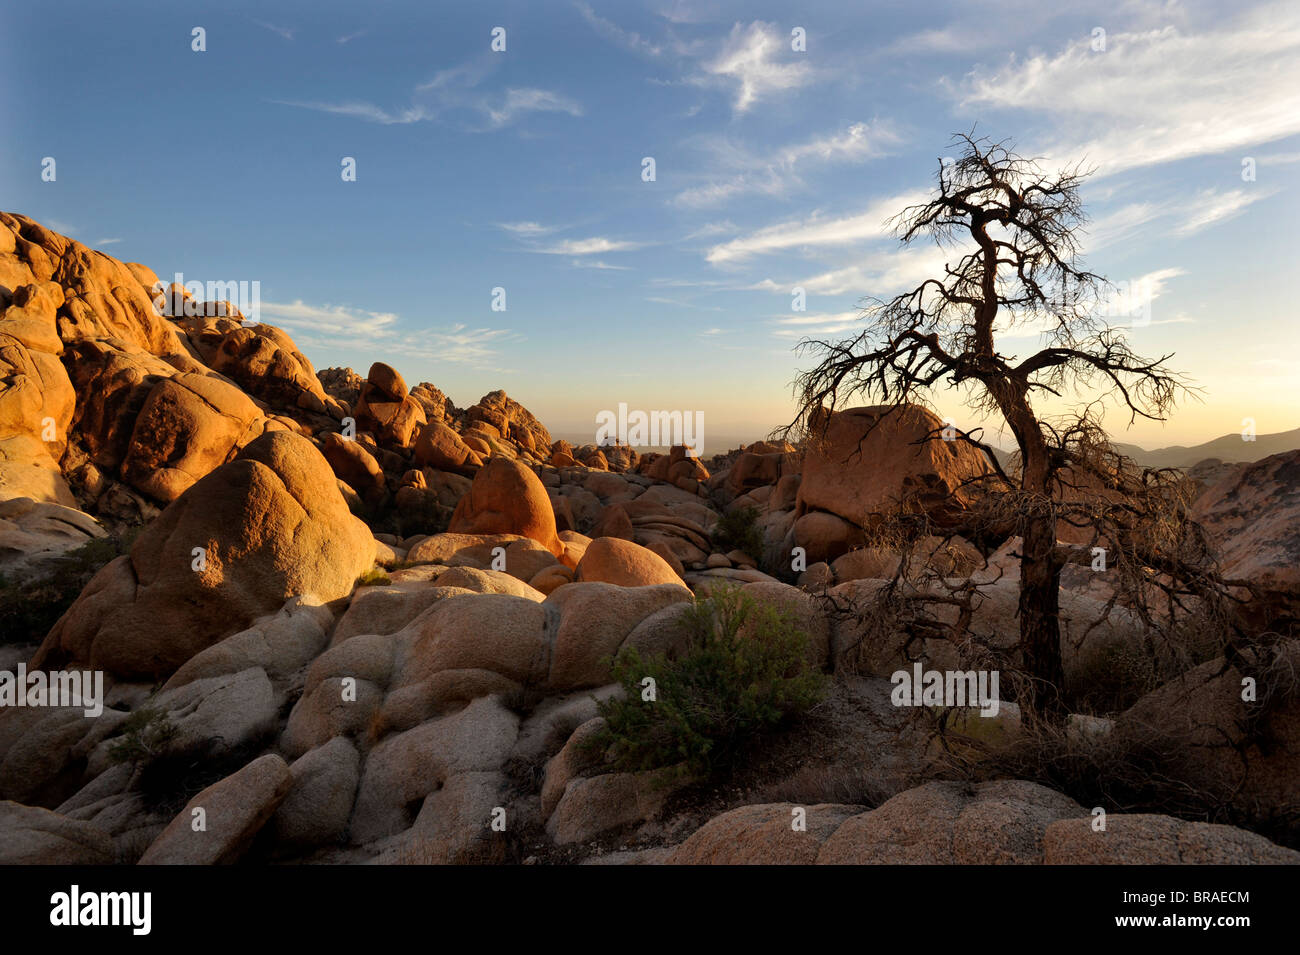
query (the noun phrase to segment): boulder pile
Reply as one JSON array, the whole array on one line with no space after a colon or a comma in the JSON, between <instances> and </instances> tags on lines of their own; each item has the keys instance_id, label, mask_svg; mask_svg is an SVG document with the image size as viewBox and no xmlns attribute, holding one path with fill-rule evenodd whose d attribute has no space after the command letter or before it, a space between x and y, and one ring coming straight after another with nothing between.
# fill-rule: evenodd
<instances>
[{"instance_id":1,"label":"boulder pile","mask_svg":"<svg viewBox=\"0 0 1300 955\"><path fill-rule=\"evenodd\" d=\"M8 619L42 619L12 598L74 566L91 565L53 614L0 642L0 671L89 671L105 677L102 699L84 690L46 706L0 706L0 863L130 864L615 862L685 864L859 864L1298 863L1294 846L1300 718L1282 674L1300 672L1294 640L1219 658L1149 686L1105 716L1073 714L1066 732L1134 748L1158 738L1161 777L1210 796L1227 821L1247 820L1256 831L1153 813L1112 813L1105 831L1093 829L1091 806L1027 779L954 780L925 718L892 703L890 674L914 663L956 669L969 646L936 634L955 623L1001 661L1017 661L1018 539L982 543L928 536L907 555L871 539L881 520L900 511L924 515L937 535L959 523L990 463L969 443L943 440L944 423L923 408L854 408L820 415L808 442L762 441L704 461L680 445L661 453L555 439L526 407L498 390L461 410L428 381L412 386L389 364L317 370L283 330L248 320L232 302L200 302L140 264L120 262L18 215L0 214L0 566ZM688 776L685 763L636 771L616 767L604 739L617 720L604 705L628 692L614 661L625 651L676 662L691 651L698 606L724 584L778 613L798 637L792 659L830 677L826 700L762 751L736 786ZM1298 451L1212 472L1193 512L1223 543L1225 573L1249 579L1270 624L1295 620ZM1068 584L1060 595L1067 691L1084 687L1144 639L1138 614ZM932 598L952 584L976 587L969 613L942 606L923 633L870 608L908 560L928 571ZM980 724L969 708L947 707L943 718L972 730L968 762L983 767L1028 731L1009 700L997 720ZM1241 697L1243 681L1257 670L1278 681L1262 711ZM736 628L742 657L764 634L761 621Z\"/></svg>"}]
</instances>

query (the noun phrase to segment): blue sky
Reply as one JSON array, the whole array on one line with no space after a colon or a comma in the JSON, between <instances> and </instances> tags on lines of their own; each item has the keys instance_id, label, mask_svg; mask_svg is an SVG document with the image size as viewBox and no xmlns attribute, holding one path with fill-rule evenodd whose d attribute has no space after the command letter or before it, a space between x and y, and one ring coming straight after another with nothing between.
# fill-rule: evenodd
<instances>
[{"instance_id":1,"label":"blue sky","mask_svg":"<svg viewBox=\"0 0 1300 955\"><path fill-rule=\"evenodd\" d=\"M1300 427L1300 328L1292 279L1300 213L1300 9L1295 4L1075 3L1066 14L1037 3L534 2L530 3L75 3L5 4L0 47L8 78L0 93L6 136L0 155L0 204L163 276L261 282L262 320L285 327L318 367L389 360L411 381L430 380L462 406L499 387L529 406L554 433L583 435L603 408L703 410L710 450L726 437L754 438L791 417L790 381L810 361L792 351L801 335L850 335L861 298L899 293L942 265L945 256L925 246L903 250L881 223L929 186L952 133L974 126L1052 164L1084 158L1098 169L1083 193L1092 217L1087 264L1117 282L1133 284L1136 307L1151 319L1130 332L1140 353L1177 352L1173 363L1206 389L1205 403L1188 405L1167 425L1113 431L1145 446L1194 442L1237 430L1251 416L1261 434ZM939 396L939 410L971 424L955 398ZM41 181L41 160L55 157L57 181ZM342 158L356 158L356 182L341 180ZM806 289L806 312L791 311L793 287ZM205 28L207 52L191 50L193 27ZM491 310L495 287L506 289L506 311ZM643 158L655 158L655 182L642 181ZM496 26L505 29L505 52L490 49ZM791 49L794 28L805 31L806 51ZM1242 180L1245 158L1254 159L1255 180Z\"/></svg>"}]
</instances>

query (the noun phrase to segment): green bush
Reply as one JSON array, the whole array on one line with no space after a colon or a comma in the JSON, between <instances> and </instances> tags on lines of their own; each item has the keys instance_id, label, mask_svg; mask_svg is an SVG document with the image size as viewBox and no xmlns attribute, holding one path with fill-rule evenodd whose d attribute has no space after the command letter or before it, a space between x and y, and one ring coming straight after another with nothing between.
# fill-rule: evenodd
<instances>
[{"instance_id":1,"label":"green bush","mask_svg":"<svg viewBox=\"0 0 1300 955\"><path fill-rule=\"evenodd\" d=\"M756 561L761 561L763 557L763 535L757 524L760 513L756 507L745 507L723 513L712 532L713 543L723 551L739 549Z\"/></svg>"},{"instance_id":2,"label":"green bush","mask_svg":"<svg viewBox=\"0 0 1300 955\"><path fill-rule=\"evenodd\" d=\"M364 573L357 577L354 583L354 588L369 586L389 586L393 582L384 569L376 567Z\"/></svg>"},{"instance_id":3,"label":"green bush","mask_svg":"<svg viewBox=\"0 0 1300 955\"><path fill-rule=\"evenodd\" d=\"M731 769L746 743L806 711L825 696L827 678L808 661L809 639L786 610L759 603L738 588L720 588L691 606L685 621L692 640L678 657L660 654L643 659L633 648L623 651L613 662L613 674L626 695L599 704L606 727L589 742L589 751L611 756L614 770L640 771L672 766L693 776L707 776ZM654 678L656 700L643 700L644 678Z\"/></svg>"},{"instance_id":4,"label":"green bush","mask_svg":"<svg viewBox=\"0 0 1300 955\"><path fill-rule=\"evenodd\" d=\"M17 643L38 641L43 638L101 568L117 557L127 553L139 531L138 527L123 535L91 539L51 561L48 573L38 579L21 582L10 582L0 575L0 642Z\"/></svg>"},{"instance_id":5,"label":"green bush","mask_svg":"<svg viewBox=\"0 0 1300 955\"><path fill-rule=\"evenodd\" d=\"M132 712L122 724L123 734L110 745L108 753L110 760L115 763L132 763L149 762L162 754L175 737L177 728L165 710L146 706Z\"/></svg>"}]
</instances>

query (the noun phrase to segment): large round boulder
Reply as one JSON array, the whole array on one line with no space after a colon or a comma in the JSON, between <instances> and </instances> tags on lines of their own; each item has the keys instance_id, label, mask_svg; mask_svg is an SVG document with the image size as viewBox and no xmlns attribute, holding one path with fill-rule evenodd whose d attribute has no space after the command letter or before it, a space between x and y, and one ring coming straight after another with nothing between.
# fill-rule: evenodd
<instances>
[{"instance_id":1,"label":"large round boulder","mask_svg":"<svg viewBox=\"0 0 1300 955\"><path fill-rule=\"evenodd\" d=\"M196 653L228 635L247 628L258 617L276 611L292 596L314 594L325 602L350 594L356 577L374 564L375 542L366 526L350 514L327 462L309 440L284 430L265 434L247 446L236 459L206 476L173 502L138 538L130 554L105 566L49 633L33 660L33 667L90 666L120 677L165 678Z\"/></svg>"},{"instance_id":2,"label":"large round boulder","mask_svg":"<svg viewBox=\"0 0 1300 955\"><path fill-rule=\"evenodd\" d=\"M681 583L681 578L663 558L647 548L628 540L611 537L597 537L586 549L576 568L575 579L581 581L599 581L629 587Z\"/></svg>"},{"instance_id":3,"label":"large round boulder","mask_svg":"<svg viewBox=\"0 0 1300 955\"><path fill-rule=\"evenodd\" d=\"M933 522L942 525L958 515L968 500L970 480L992 472L982 452L962 440L943 440L944 421L922 407L909 405L860 407L821 415L814 429L817 436L806 452L797 499L797 515L819 510L833 513L856 525L867 526L872 515L892 513L901 506L927 514Z\"/></svg>"},{"instance_id":4,"label":"large round boulder","mask_svg":"<svg viewBox=\"0 0 1300 955\"><path fill-rule=\"evenodd\" d=\"M452 533L475 534L517 534L532 538L556 556L563 554L563 545L558 538L553 511L545 487L531 470L518 462L504 458L492 458L476 475L467 494L459 502L452 516L448 530Z\"/></svg>"},{"instance_id":5,"label":"large round boulder","mask_svg":"<svg viewBox=\"0 0 1300 955\"><path fill-rule=\"evenodd\" d=\"M469 447L453 429L440 421L431 421L423 426L416 437L413 453L417 464L440 471L467 472L483 463L478 454Z\"/></svg>"},{"instance_id":6,"label":"large round boulder","mask_svg":"<svg viewBox=\"0 0 1300 955\"><path fill-rule=\"evenodd\" d=\"M234 455L236 450L265 430L266 422L258 408L239 388L220 379L189 373L162 380L152 388L135 422L122 465L122 477L135 488L162 502L174 501L186 489Z\"/></svg>"}]
</instances>

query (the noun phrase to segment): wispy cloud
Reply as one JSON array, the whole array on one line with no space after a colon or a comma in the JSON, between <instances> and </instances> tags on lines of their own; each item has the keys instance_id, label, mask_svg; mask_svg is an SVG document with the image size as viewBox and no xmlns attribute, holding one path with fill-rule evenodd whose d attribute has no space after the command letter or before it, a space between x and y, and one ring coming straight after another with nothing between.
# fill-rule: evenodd
<instances>
[{"instance_id":1,"label":"wispy cloud","mask_svg":"<svg viewBox=\"0 0 1300 955\"><path fill-rule=\"evenodd\" d=\"M577 268L585 268L601 270L631 270L631 267L610 264L600 260L593 260L575 259L570 263Z\"/></svg>"},{"instance_id":2,"label":"wispy cloud","mask_svg":"<svg viewBox=\"0 0 1300 955\"><path fill-rule=\"evenodd\" d=\"M1256 188L1250 190L1236 189L1225 191L1210 189L1201 191L1189 202L1182 204L1183 212L1181 220L1174 229L1174 234L1182 236L1194 234L1216 223L1236 217L1249 206L1273 195L1277 190Z\"/></svg>"},{"instance_id":3,"label":"wispy cloud","mask_svg":"<svg viewBox=\"0 0 1300 955\"><path fill-rule=\"evenodd\" d=\"M391 112L371 103L363 101L352 101L336 103L283 100L271 100L278 104L360 119L385 125L408 124L434 119L435 115L418 106L411 106Z\"/></svg>"},{"instance_id":4,"label":"wispy cloud","mask_svg":"<svg viewBox=\"0 0 1300 955\"><path fill-rule=\"evenodd\" d=\"M103 238L96 241L95 246L105 246L119 243L123 241L122 238L114 237L112 238Z\"/></svg>"},{"instance_id":5,"label":"wispy cloud","mask_svg":"<svg viewBox=\"0 0 1300 955\"><path fill-rule=\"evenodd\" d=\"M495 131L510 125L525 115L538 112L563 113L573 116L583 116L583 108L576 100L555 91L529 87L510 87L496 92L478 88L496 69L492 60L478 59L439 72L430 80L413 89L409 105L389 109L361 99L338 102L276 99L274 103L349 117L386 125L398 125L437 120L454 111L467 111L478 115L483 123L469 130L477 132Z\"/></svg>"},{"instance_id":6,"label":"wispy cloud","mask_svg":"<svg viewBox=\"0 0 1300 955\"><path fill-rule=\"evenodd\" d=\"M531 221L497 223L499 228L520 240L524 252L573 257L572 265L580 268L614 270L629 270L628 266L610 264L603 261L586 257L634 250L643 247L644 243L601 236L563 239L546 239L553 234L567 229L571 226L553 226Z\"/></svg>"},{"instance_id":7,"label":"wispy cloud","mask_svg":"<svg viewBox=\"0 0 1300 955\"><path fill-rule=\"evenodd\" d=\"M814 75L803 54L793 52L788 41L789 34L769 23L755 21L746 26L739 23L735 24L718 54L703 64L703 75L695 80L704 85L720 83L734 89L733 109L738 113L745 113L760 100L773 93L795 89L811 82Z\"/></svg>"},{"instance_id":8,"label":"wispy cloud","mask_svg":"<svg viewBox=\"0 0 1300 955\"><path fill-rule=\"evenodd\" d=\"M1258 165L1267 166L1289 164L1300 162L1300 152L1286 152L1284 153L1278 153L1266 154L1256 157Z\"/></svg>"},{"instance_id":9,"label":"wispy cloud","mask_svg":"<svg viewBox=\"0 0 1300 955\"><path fill-rule=\"evenodd\" d=\"M344 35L337 38L337 44L344 45L354 40L364 36L369 32L366 30L361 30L356 32Z\"/></svg>"},{"instance_id":10,"label":"wispy cloud","mask_svg":"<svg viewBox=\"0 0 1300 955\"><path fill-rule=\"evenodd\" d=\"M288 303L262 302L260 308L263 315L271 318L270 324L306 330L330 335L345 334L361 338L385 338L392 335L399 320L395 313L360 310L345 306L323 305L310 305L298 299Z\"/></svg>"},{"instance_id":11,"label":"wispy cloud","mask_svg":"<svg viewBox=\"0 0 1300 955\"><path fill-rule=\"evenodd\" d=\"M842 245L854 242L883 238L890 233L886 221L901 209L924 198L919 194L886 198L876 201L865 211L854 216L830 218L816 213L806 219L778 223L710 248L706 256L707 261L715 265L736 262L755 255L792 249Z\"/></svg>"},{"instance_id":12,"label":"wispy cloud","mask_svg":"<svg viewBox=\"0 0 1300 955\"><path fill-rule=\"evenodd\" d=\"M1126 327L1121 323L1126 319L1152 325L1151 304L1164 293L1169 281L1187 274L1185 269L1174 267L1167 267L1130 279L1117 280L1102 304L1101 317L1110 319L1109 323L1118 327Z\"/></svg>"},{"instance_id":13,"label":"wispy cloud","mask_svg":"<svg viewBox=\"0 0 1300 955\"><path fill-rule=\"evenodd\" d=\"M1157 232L1179 238L1193 235L1215 224L1234 218L1250 206L1276 194L1276 189L1253 186L1247 189L1222 190L1214 188L1199 190L1190 195L1180 195L1162 199L1147 199L1122 205L1103 214L1083 230L1086 236L1085 251L1094 252L1108 246L1131 240L1147 231L1150 225L1162 223Z\"/></svg>"},{"instance_id":14,"label":"wispy cloud","mask_svg":"<svg viewBox=\"0 0 1300 955\"><path fill-rule=\"evenodd\" d=\"M1088 252L1093 252L1114 244L1134 238L1149 224L1167 216L1170 211L1169 204L1150 200L1143 200L1118 206L1089 223L1082 229L1084 250Z\"/></svg>"},{"instance_id":15,"label":"wispy cloud","mask_svg":"<svg viewBox=\"0 0 1300 955\"><path fill-rule=\"evenodd\" d=\"M728 219L722 221L705 223L683 237L683 241L689 241L700 238L710 238L739 231L737 225Z\"/></svg>"},{"instance_id":16,"label":"wispy cloud","mask_svg":"<svg viewBox=\"0 0 1300 955\"><path fill-rule=\"evenodd\" d=\"M556 227L548 227L532 221L525 221L512 223L498 223L500 228L516 236L526 238L541 236L556 231Z\"/></svg>"},{"instance_id":17,"label":"wispy cloud","mask_svg":"<svg viewBox=\"0 0 1300 955\"><path fill-rule=\"evenodd\" d=\"M803 183L798 170L811 163L859 162L882 155L900 140L888 123L858 123L851 125L844 130L786 146L764 155L756 155L723 139L709 141L710 167L726 169L726 174L701 185L688 188L675 195L674 202L682 206L695 207L714 205L742 195L756 193L782 196Z\"/></svg>"},{"instance_id":18,"label":"wispy cloud","mask_svg":"<svg viewBox=\"0 0 1300 955\"><path fill-rule=\"evenodd\" d=\"M533 247L529 251L546 254L574 256L594 255L635 249L640 247L640 243L611 239L607 237L599 236L583 239L569 239L560 241L550 245Z\"/></svg>"},{"instance_id":19,"label":"wispy cloud","mask_svg":"<svg viewBox=\"0 0 1300 955\"><path fill-rule=\"evenodd\" d=\"M768 277L748 287L755 290L769 291L789 297L795 287L802 288L807 296L818 295L834 296L852 293L884 297L915 287L927 278L942 275L945 264L957 259L961 253L950 248L922 245L918 246L900 246L855 252L853 263L781 283Z\"/></svg>"},{"instance_id":20,"label":"wispy cloud","mask_svg":"<svg viewBox=\"0 0 1300 955\"><path fill-rule=\"evenodd\" d=\"M622 47L637 53L658 58L664 51L663 45L650 41L634 31L623 29L612 21L597 14L588 3L578 0L573 5L598 34Z\"/></svg>"},{"instance_id":21,"label":"wispy cloud","mask_svg":"<svg viewBox=\"0 0 1300 955\"><path fill-rule=\"evenodd\" d=\"M261 20L252 20L256 25L274 33L289 41L294 39L295 29L281 26Z\"/></svg>"},{"instance_id":22,"label":"wispy cloud","mask_svg":"<svg viewBox=\"0 0 1300 955\"><path fill-rule=\"evenodd\" d=\"M414 331L403 327L396 313L371 311L344 306L308 304L299 299L288 303L262 302L260 311L268 324L283 327L293 332L300 345L345 350L382 348L408 357L480 367L494 365L500 360L499 346L522 339L508 329L472 328L462 323L443 327Z\"/></svg>"},{"instance_id":23,"label":"wispy cloud","mask_svg":"<svg viewBox=\"0 0 1300 955\"><path fill-rule=\"evenodd\" d=\"M889 48L892 53L947 53L968 52L983 45L963 27L954 24L939 28L933 28L906 35L892 42Z\"/></svg>"},{"instance_id":24,"label":"wispy cloud","mask_svg":"<svg viewBox=\"0 0 1300 955\"><path fill-rule=\"evenodd\" d=\"M562 112L574 116L583 116L582 106L574 100L555 92L536 88L510 88L505 91L504 97L495 101L486 98L480 107L489 119L492 126L498 128L508 125L521 115L528 112Z\"/></svg>"},{"instance_id":25,"label":"wispy cloud","mask_svg":"<svg viewBox=\"0 0 1300 955\"><path fill-rule=\"evenodd\" d=\"M817 335L838 335L861 327L862 315L860 311L847 311L836 313L811 313L786 316L777 316L770 319L769 324L776 326L773 335L783 338L800 338Z\"/></svg>"},{"instance_id":26,"label":"wispy cloud","mask_svg":"<svg viewBox=\"0 0 1300 955\"><path fill-rule=\"evenodd\" d=\"M1149 30L1108 34L1104 52L1093 51L1090 37L1082 37L1054 55L1042 54L1012 59L995 70L976 69L960 85L958 100L962 108L997 108L1040 112L1058 124L1055 142L1047 150L1050 157L1087 157L1101 175L1202 155L1213 155L1265 144L1300 132L1300 8L1291 2L1256 5L1230 20L1218 15L1200 32L1169 26Z\"/></svg>"}]
</instances>

